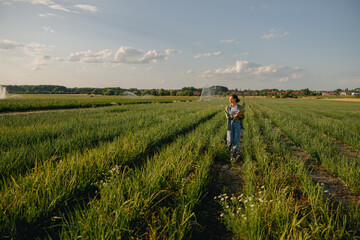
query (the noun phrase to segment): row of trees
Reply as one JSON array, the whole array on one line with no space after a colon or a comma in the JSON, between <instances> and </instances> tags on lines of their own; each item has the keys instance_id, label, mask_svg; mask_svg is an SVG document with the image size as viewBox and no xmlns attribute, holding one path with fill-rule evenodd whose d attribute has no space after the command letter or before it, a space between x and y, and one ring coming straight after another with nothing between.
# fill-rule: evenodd
<instances>
[{"instance_id":1,"label":"row of trees","mask_svg":"<svg viewBox=\"0 0 360 240\"><path fill-rule=\"evenodd\" d=\"M123 95L130 92L138 96L150 95L157 96L200 96L203 89L202 88L186 87L179 89L167 90L162 88L158 89L140 89L134 88L128 89L118 88L68 88L64 86L50 85L7 85L6 88L8 93L13 94L82 94L105 95ZM228 89L227 87L218 85L209 87L209 91L213 95L225 96L234 93L246 96L272 96L282 98L305 96L317 96L321 95L321 91L312 91L307 88L299 90L288 90L270 89L254 90ZM332 92L339 93L344 90L337 89Z\"/></svg>"},{"instance_id":2,"label":"row of trees","mask_svg":"<svg viewBox=\"0 0 360 240\"><path fill-rule=\"evenodd\" d=\"M180 90L167 90L162 88L160 89L141 89L133 88L129 89L117 88L68 88L64 86L50 85L5 85L8 93L13 94L83 94L106 95L123 95L129 92L139 96L149 95L158 96L192 96L201 94L202 88L185 87ZM224 93L224 92L228 92L228 88L221 86L214 86L210 88L213 94L220 95Z\"/></svg>"}]
</instances>

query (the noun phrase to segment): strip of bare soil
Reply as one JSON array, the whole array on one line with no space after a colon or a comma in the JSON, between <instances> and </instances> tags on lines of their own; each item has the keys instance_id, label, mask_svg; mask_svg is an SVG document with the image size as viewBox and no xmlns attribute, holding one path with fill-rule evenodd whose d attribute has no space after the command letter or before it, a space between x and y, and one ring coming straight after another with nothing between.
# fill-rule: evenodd
<instances>
[{"instance_id":1,"label":"strip of bare soil","mask_svg":"<svg viewBox=\"0 0 360 240\"><path fill-rule=\"evenodd\" d=\"M284 142L293 149L294 156L296 156L300 161L304 161L307 167L309 176L313 181L321 186L324 190L325 196L332 202L344 204L351 204L356 205L360 204L360 195L357 193L351 190L349 186L341 179L332 175L325 167L317 163L307 152L300 148L296 146L296 144L288 138L279 127L276 126L272 123L274 130L279 132Z\"/></svg>"},{"instance_id":2,"label":"strip of bare soil","mask_svg":"<svg viewBox=\"0 0 360 240\"><path fill-rule=\"evenodd\" d=\"M230 155L228 158L221 159L217 158L211 167L210 175L211 177L208 187L208 191L198 206L195 210L199 226L195 227L191 237L192 239L223 240L233 239L233 234L225 228L225 226L220 221L221 206L215 201L214 197L219 195L225 192L236 195L242 194L243 182L241 175L241 167L243 163L243 155L235 162L229 162Z\"/></svg>"},{"instance_id":3,"label":"strip of bare soil","mask_svg":"<svg viewBox=\"0 0 360 240\"><path fill-rule=\"evenodd\" d=\"M334 99L328 98L330 99L322 99L320 100L325 100L340 101L347 101L356 102L360 102L360 98L346 98Z\"/></svg>"},{"instance_id":4,"label":"strip of bare soil","mask_svg":"<svg viewBox=\"0 0 360 240\"><path fill-rule=\"evenodd\" d=\"M311 126L306 124L309 128L320 133L323 137L327 139L338 147L340 155L342 155L351 159L356 160L360 163L360 151L359 151L351 146L350 146L346 144L341 141L331 137L315 129Z\"/></svg>"}]
</instances>

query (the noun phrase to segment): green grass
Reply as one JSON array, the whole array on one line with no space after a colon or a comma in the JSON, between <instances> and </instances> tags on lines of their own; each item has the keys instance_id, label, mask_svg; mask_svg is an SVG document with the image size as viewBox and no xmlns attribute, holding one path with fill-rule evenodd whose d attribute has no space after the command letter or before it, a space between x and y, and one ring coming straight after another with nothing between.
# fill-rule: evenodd
<instances>
[{"instance_id":1,"label":"green grass","mask_svg":"<svg viewBox=\"0 0 360 240\"><path fill-rule=\"evenodd\" d=\"M99 96L94 97L57 95L53 96L34 95L0 100L0 111L12 112L47 109L64 109L60 111L44 111L16 114L10 113L0 114L0 174L2 179L0 190L0 239L7 239L77 239L190 239L197 222L196 208L211 187L211 166L215 158L227 156L226 147L223 141L226 131L225 107L228 103L224 98L202 103L195 98L162 97L147 99L126 99L121 97ZM242 149L243 161L239 166L243 183L241 195L235 196L222 194L214 199L223 207L218 219L233 233L235 239L353 239L359 236L360 213L356 206L333 206L325 197L323 189L311 181L303 162L298 160L293 148L283 138L281 133L285 134L299 147L310 154L312 158L341 178L354 190L360 190L359 162L343 155L336 144L324 134L355 148L359 149L359 103L326 101L303 99L272 99L259 98L247 100L245 126ZM66 109L66 108L98 107L85 109Z\"/></svg>"},{"instance_id":2,"label":"green grass","mask_svg":"<svg viewBox=\"0 0 360 240\"><path fill-rule=\"evenodd\" d=\"M359 226L358 220L360 215L358 211L352 212L341 207L333 209L323 197L321 189L312 182L307 175L303 163L299 162L292 154L292 150L285 143L280 141L281 137L278 132L273 130L271 124L260 117L259 112L249 107L247 113L247 130L244 135L244 146L245 162L243 167L244 175L244 195L236 196L221 195L216 197L224 209L221 216L227 227L238 237L245 239L353 239Z\"/></svg>"},{"instance_id":3,"label":"green grass","mask_svg":"<svg viewBox=\"0 0 360 240\"><path fill-rule=\"evenodd\" d=\"M223 124L223 114L221 113L211 120L202 124L191 133L185 136L181 136L172 144L150 159L141 167L125 173L121 171L114 171L106 182L101 184L99 193L101 199L94 198L90 205L89 209L80 209L75 213L75 217L68 222L61 238L68 238L73 239L78 237L100 239L124 238L157 239L182 239L190 229L194 214L193 209L199 199L201 191L204 186L214 153L211 149L210 143L214 141L213 136L218 134L219 127Z\"/></svg>"},{"instance_id":4,"label":"green grass","mask_svg":"<svg viewBox=\"0 0 360 240\"><path fill-rule=\"evenodd\" d=\"M81 108L90 108L106 106L117 105L138 104L161 103L171 103L175 101L179 101L183 102L190 101L195 101L199 99L199 97L173 97L175 96L156 97L152 96L143 98L139 97L108 96L97 95L92 97L88 95L65 95L61 94L57 95L38 95L34 94L28 95L24 94L22 95L17 95L4 99L0 99L0 112L20 112L25 111L48 110L62 109Z\"/></svg>"},{"instance_id":5,"label":"green grass","mask_svg":"<svg viewBox=\"0 0 360 240\"><path fill-rule=\"evenodd\" d=\"M10 236L18 234L19 231L29 231L38 225L46 224L51 218L55 214L60 210L68 205L81 200L82 197L93 194L96 189L91 185L103 179L105 173L112 169L116 165L122 168L128 166L139 163L146 154L177 135L190 130L209 118L219 111L211 105L199 103L203 105L203 109L194 113L184 114L170 121L165 121L151 127L144 129L140 128L123 137L117 138L112 142L101 144L95 148L69 155L65 158L59 161L49 160L38 166L29 174L17 178L3 184L0 194L1 201L0 206L3 210L0 215L0 232L4 232Z\"/></svg>"},{"instance_id":6,"label":"green grass","mask_svg":"<svg viewBox=\"0 0 360 240\"><path fill-rule=\"evenodd\" d=\"M121 137L142 128L148 128L158 124L158 126L200 110L206 105L199 103L191 105L188 103L165 105L160 108L155 104L147 105L116 106L103 109L96 109L92 111L86 111L70 110L66 112L53 112L38 114L30 114L18 116L4 116L0 124L1 128L0 143L0 177L4 179L30 170L36 165L41 165L43 161L54 160L58 161L70 154L71 155L84 150L88 150L97 146Z\"/></svg>"}]
</instances>

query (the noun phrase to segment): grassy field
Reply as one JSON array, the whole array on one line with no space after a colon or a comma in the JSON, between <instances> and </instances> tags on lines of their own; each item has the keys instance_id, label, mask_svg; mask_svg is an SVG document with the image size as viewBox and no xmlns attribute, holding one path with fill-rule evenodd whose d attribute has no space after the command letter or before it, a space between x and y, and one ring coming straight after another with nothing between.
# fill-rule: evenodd
<instances>
[{"instance_id":1,"label":"grassy field","mask_svg":"<svg viewBox=\"0 0 360 240\"><path fill-rule=\"evenodd\" d=\"M242 134L241 159L232 163L225 146L226 124L224 109L228 103L226 98L220 98L210 101L200 101L195 97L154 97L146 99L103 96L99 97L79 96L38 96L12 97L0 101L0 150L0 174L1 178L0 199L0 239L11 239L200 239L212 224L224 226L219 239L355 239L360 237L359 193L360 189L360 102L326 101L315 99L280 99L254 98L246 100L245 129ZM219 183L213 172L224 166L237 169L236 176L237 191L233 191L231 178ZM205 198L210 199L217 207L208 207ZM209 216L217 216L201 222L201 227L198 219Z\"/></svg>"},{"instance_id":2,"label":"grassy field","mask_svg":"<svg viewBox=\"0 0 360 240\"><path fill-rule=\"evenodd\" d=\"M183 102L196 100L200 97L167 97L169 96L159 97L148 96L140 97L132 97L93 95L71 95L61 94L63 95L49 94L44 95L38 94L25 94L21 95L11 95L11 97L6 99L0 99L0 113L5 112L18 112L40 110L62 109L83 108L91 108L116 105L136 104L157 103L170 103L174 101L179 101Z\"/></svg>"}]
</instances>

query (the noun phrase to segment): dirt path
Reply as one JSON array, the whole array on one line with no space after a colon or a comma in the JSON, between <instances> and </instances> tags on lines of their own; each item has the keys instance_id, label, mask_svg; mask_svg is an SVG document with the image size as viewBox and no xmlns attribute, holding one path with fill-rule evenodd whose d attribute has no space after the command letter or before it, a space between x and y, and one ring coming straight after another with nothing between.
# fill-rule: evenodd
<instances>
[{"instance_id":1,"label":"dirt path","mask_svg":"<svg viewBox=\"0 0 360 240\"><path fill-rule=\"evenodd\" d=\"M341 155L345 156L351 159L357 160L360 164L360 151L344 143L325 134L320 132L321 135L325 138L326 138L337 146L339 150ZM310 128L312 127L310 126L309 126Z\"/></svg>"},{"instance_id":2,"label":"dirt path","mask_svg":"<svg viewBox=\"0 0 360 240\"><path fill-rule=\"evenodd\" d=\"M302 149L296 146L294 142L289 139L282 131L281 129L274 125L273 126L274 130L279 132L284 142L293 149L294 156L296 156L299 161L303 161L307 167L309 177L316 183L321 186L324 190L325 196L332 202L339 203L347 205L348 204L356 205L360 204L360 195L352 190L343 180L337 177L333 176L324 166L320 165L306 152Z\"/></svg>"},{"instance_id":3,"label":"dirt path","mask_svg":"<svg viewBox=\"0 0 360 240\"><path fill-rule=\"evenodd\" d=\"M323 100L338 101L345 101L356 102L360 102L360 98L341 98L337 99L320 99Z\"/></svg>"},{"instance_id":4,"label":"dirt path","mask_svg":"<svg viewBox=\"0 0 360 240\"><path fill-rule=\"evenodd\" d=\"M294 156L300 161L303 161L307 167L307 172L310 178L317 184L321 186L324 190L325 195L327 199L336 204L341 204L346 205L350 204L355 206L360 205L360 194L352 190L341 178L335 177L332 173L310 156L307 152L300 148L296 146L296 144L278 127L266 116L258 109L261 116L268 121L274 130L278 132L281 136L281 141L285 142L293 151ZM356 157L358 156L358 152L350 147L345 145L344 143L337 143L338 146L342 154L347 156ZM324 137L326 137L331 140L331 138L325 135ZM335 139L334 142L336 144Z\"/></svg>"},{"instance_id":5,"label":"dirt path","mask_svg":"<svg viewBox=\"0 0 360 240\"><path fill-rule=\"evenodd\" d=\"M229 159L216 159L213 164L210 172L211 180L209 184L208 192L201 202L196 210L197 222L202 226L197 226L192 235L192 239L221 240L226 240L233 239L233 234L225 228L225 227L220 221L220 215L221 207L214 198L215 197L225 192L229 194L239 195L242 192L243 182L241 175L243 160L241 155L240 158L235 162L231 163Z\"/></svg>"}]
</instances>

